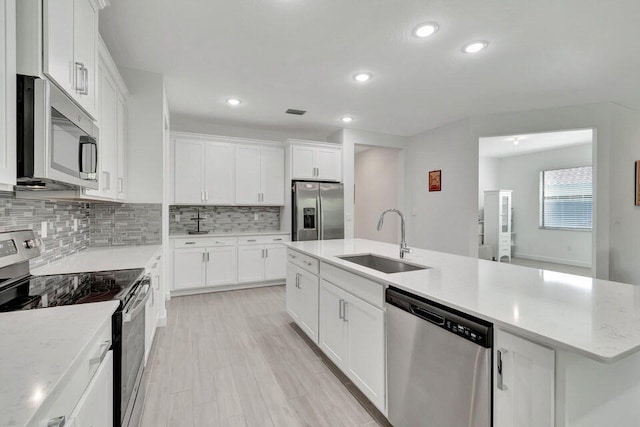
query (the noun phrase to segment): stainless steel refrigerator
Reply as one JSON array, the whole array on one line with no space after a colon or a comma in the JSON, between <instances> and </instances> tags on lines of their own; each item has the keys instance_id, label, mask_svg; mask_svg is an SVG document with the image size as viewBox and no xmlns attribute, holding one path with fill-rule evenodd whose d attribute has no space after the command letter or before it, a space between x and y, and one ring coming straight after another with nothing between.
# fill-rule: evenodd
<instances>
[{"instance_id":1,"label":"stainless steel refrigerator","mask_svg":"<svg viewBox=\"0 0 640 427\"><path fill-rule=\"evenodd\" d=\"M344 239L344 199L343 184L299 181L294 181L292 187L292 235L294 241Z\"/></svg>"}]
</instances>

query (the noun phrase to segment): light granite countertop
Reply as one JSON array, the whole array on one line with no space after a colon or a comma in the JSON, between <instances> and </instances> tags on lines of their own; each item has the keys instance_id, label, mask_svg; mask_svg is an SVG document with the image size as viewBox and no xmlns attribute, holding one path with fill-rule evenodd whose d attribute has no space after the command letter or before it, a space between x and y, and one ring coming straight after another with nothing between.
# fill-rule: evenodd
<instances>
[{"instance_id":1,"label":"light granite countertop","mask_svg":"<svg viewBox=\"0 0 640 427\"><path fill-rule=\"evenodd\" d=\"M55 398L68 379L68 375L75 367L98 331L109 321L120 303L116 301L102 302L5 313L0 313L0 385L0 426L25 426L36 420L40 411L50 399Z\"/></svg>"},{"instance_id":2,"label":"light granite countertop","mask_svg":"<svg viewBox=\"0 0 640 427\"><path fill-rule=\"evenodd\" d=\"M236 237L253 236L276 235L288 235L291 233L288 231L260 231L256 232L235 232L215 233L211 233L199 235L183 233L173 234L169 235L170 239L181 238L195 238L218 237Z\"/></svg>"},{"instance_id":3,"label":"light granite countertop","mask_svg":"<svg viewBox=\"0 0 640 427\"><path fill-rule=\"evenodd\" d=\"M154 254L160 249L161 245L144 245L140 246L110 247L93 247L61 259L52 263L33 269L30 274L37 275L68 274L84 272L124 269L142 268L146 267Z\"/></svg>"},{"instance_id":4,"label":"light granite countertop","mask_svg":"<svg viewBox=\"0 0 640 427\"><path fill-rule=\"evenodd\" d=\"M551 346L571 351L601 362L614 362L640 350L640 286L518 266L432 251L416 249L405 257L407 261L431 267L431 269L393 274L387 274L336 258L341 255L372 253L398 259L400 246L361 239L340 240L311 241L284 243L293 249L377 282L399 288L489 321L502 328Z\"/></svg>"}]
</instances>

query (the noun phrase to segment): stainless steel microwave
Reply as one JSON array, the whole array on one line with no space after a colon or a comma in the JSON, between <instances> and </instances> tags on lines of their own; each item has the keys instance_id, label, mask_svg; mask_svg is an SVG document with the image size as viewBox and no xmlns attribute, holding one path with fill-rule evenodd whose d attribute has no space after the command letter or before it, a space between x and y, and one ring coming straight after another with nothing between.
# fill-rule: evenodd
<instances>
[{"instance_id":1,"label":"stainless steel microwave","mask_svg":"<svg viewBox=\"0 0 640 427\"><path fill-rule=\"evenodd\" d=\"M98 129L91 118L65 94L48 80L30 76L18 75L17 90L17 189L65 190L79 187L98 189L97 171L98 157Z\"/></svg>"}]
</instances>

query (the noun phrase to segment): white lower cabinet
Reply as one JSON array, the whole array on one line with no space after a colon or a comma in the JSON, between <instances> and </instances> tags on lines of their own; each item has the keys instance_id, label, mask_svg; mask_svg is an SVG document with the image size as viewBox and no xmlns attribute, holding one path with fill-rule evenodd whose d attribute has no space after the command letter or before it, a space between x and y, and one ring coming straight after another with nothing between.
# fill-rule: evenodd
<instances>
[{"instance_id":1,"label":"white lower cabinet","mask_svg":"<svg viewBox=\"0 0 640 427\"><path fill-rule=\"evenodd\" d=\"M260 236L244 236L240 238L230 237L208 237L178 238L174 240L174 251L173 255L174 279L171 290L176 291L206 289L223 286L248 283L269 282L285 279L287 273L286 268L286 247L279 243L289 240L287 235L262 235Z\"/></svg>"},{"instance_id":2,"label":"white lower cabinet","mask_svg":"<svg viewBox=\"0 0 640 427\"><path fill-rule=\"evenodd\" d=\"M67 426L75 427L113 427L113 351L108 351L105 356L80 400L70 416Z\"/></svg>"},{"instance_id":3,"label":"white lower cabinet","mask_svg":"<svg viewBox=\"0 0 640 427\"><path fill-rule=\"evenodd\" d=\"M159 318L164 309L164 297L162 289L162 275L163 273L161 249L152 259L146 269L145 275L149 276L150 282L149 297L145 306L145 355L144 360L146 364L153 342Z\"/></svg>"},{"instance_id":4,"label":"white lower cabinet","mask_svg":"<svg viewBox=\"0 0 640 427\"><path fill-rule=\"evenodd\" d=\"M555 385L555 351L539 345L501 330L496 330L495 334L494 375L494 427L553 427L555 423L554 395Z\"/></svg>"},{"instance_id":5,"label":"white lower cabinet","mask_svg":"<svg viewBox=\"0 0 640 427\"><path fill-rule=\"evenodd\" d=\"M317 345L318 337L319 321L318 317L319 277L290 263L288 263L287 270L286 295L286 302L287 308L298 325Z\"/></svg>"},{"instance_id":6,"label":"white lower cabinet","mask_svg":"<svg viewBox=\"0 0 640 427\"><path fill-rule=\"evenodd\" d=\"M320 347L327 355L380 410L384 412L385 404L385 357L384 312L378 308L326 281L321 279L319 315L320 319Z\"/></svg>"}]
</instances>

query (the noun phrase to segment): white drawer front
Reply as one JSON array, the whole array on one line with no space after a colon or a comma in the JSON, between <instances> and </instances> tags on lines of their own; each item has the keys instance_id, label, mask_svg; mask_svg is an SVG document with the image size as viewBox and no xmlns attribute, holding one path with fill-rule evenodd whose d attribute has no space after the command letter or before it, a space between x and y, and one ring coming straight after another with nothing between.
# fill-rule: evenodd
<instances>
[{"instance_id":1,"label":"white drawer front","mask_svg":"<svg viewBox=\"0 0 640 427\"><path fill-rule=\"evenodd\" d=\"M319 273L319 261L316 259L291 249L289 249L287 255L287 259L294 264L316 275L320 274Z\"/></svg>"},{"instance_id":2,"label":"white drawer front","mask_svg":"<svg viewBox=\"0 0 640 427\"><path fill-rule=\"evenodd\" d=\"M237 244L237 238L233 237L199 237L195 238L180 238L174 239L174 248L178 249L181 248L206 247L219 246L231 246Z\"/></svg>"},{"instance_id":3,"label":"white drawer front","mask_svg":"<svg viewBox=\"0 0 640 427\"><path fill-rule=\"evenodd\" d=\"M269 244L286 242L290 241L289 235L258 235L256 236L244 236L239 238L238 241L240 245L263 244Z\"/></svg>"},{"instance_id":4,"label":"white drawer front","mask_svg":"<svg viewBox=\"0 0 640 427\"><path fill-rule=\"evenodd\" d=\"M62 380L66 383L56 393L56 395L51 397L51 401L46 401L42 410L42 416L39 416L39 425L46 426L49 420L63 416L68 420L92 378L100 366L103 359L107 355L112 343L112 338L111 319L109 319L101 330L96 334L88 348L89 350L81 356L81 359L76 366L74 371L71 372Z\"/></svg>"},{"instance_id":5,"label":"white drawer front","mask_svg":"<svg viewBox=\"0 0 640 427\"><path fill-rule=\"evenodd\" d=\"M322 279L335 285L352 294L377 307L382 308L384 304L384 287L383 285L325 263L321 263L320 270L320 274Z\"/></svg>"}]
</instances>

